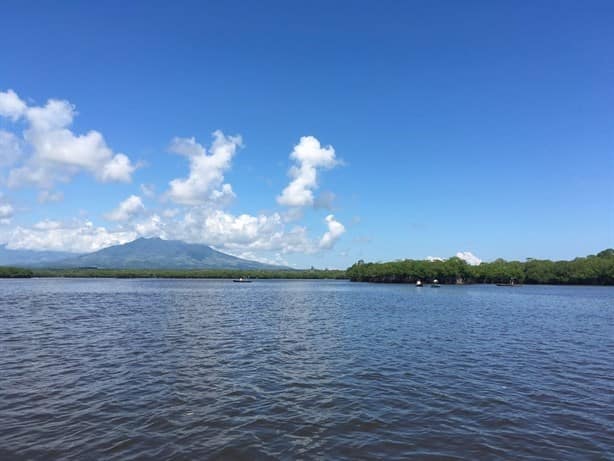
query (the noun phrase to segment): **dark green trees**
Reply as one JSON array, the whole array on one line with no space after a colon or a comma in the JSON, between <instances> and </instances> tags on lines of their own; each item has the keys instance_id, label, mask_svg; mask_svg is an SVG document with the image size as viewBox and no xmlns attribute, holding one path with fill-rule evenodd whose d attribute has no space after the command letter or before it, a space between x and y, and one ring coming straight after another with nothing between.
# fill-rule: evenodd
<instances>
[{"instance_id":1,"label":"dark green trees","mask_svg":"<svg viewBox=\"0 0 614 461\"><path fill-rule=\"evenodd\" d=\"M571 284L614 285L614 249L607 249L597 254L568 261L557 261L529 259L525 262L498 260L476 266L470 266L464 261L456 257L443 261L407 260L383 263L356 263L347 270L347 276L352 280L356 281L413 283L418 280L428 282L436 278L443 283L456 283L461 281L467 283L506 283L513 279L515 283L538 284Z\"/></svg>"},{"instance_id":2,"label":"dark green trees","mask_svg":"<svg viewBox=\"0 0 614 461\"><path fill-rule=\"evenodd\" d=\"M23 268L7 267L0 267L0 278L28 278L33 276L32 271L28 269Z\"/></svg>"}]
</instances>

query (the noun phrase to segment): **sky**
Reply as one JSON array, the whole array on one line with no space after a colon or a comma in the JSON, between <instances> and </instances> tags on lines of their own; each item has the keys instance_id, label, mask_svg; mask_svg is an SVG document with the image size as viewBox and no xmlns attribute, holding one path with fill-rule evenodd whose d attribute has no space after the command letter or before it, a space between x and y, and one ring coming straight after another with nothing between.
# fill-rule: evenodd
<instances>
[{"instance_id":1,"label":"sky","mask_svg":"<svg viewBox=\"0 0 614 461\"><path fill-rule=\"evenodd\" d=\"M614 247L614 6L611 1L337 1L58 2L3 1L0 24L0 241L10 248L87 252L142 237L159 237L207 244L233 255L297 267L344 268L356 262L460 256L470 261L535 258L570 259Z\"/></svg>"}]
</instances>

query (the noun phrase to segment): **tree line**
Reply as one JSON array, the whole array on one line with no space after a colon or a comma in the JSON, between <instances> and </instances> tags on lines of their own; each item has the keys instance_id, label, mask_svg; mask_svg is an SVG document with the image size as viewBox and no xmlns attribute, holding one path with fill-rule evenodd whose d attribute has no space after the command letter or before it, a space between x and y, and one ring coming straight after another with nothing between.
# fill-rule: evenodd
<instances>
[{"instance_id":1,"label":"tree line","mask_svg":"<svg viewBox=\"0 0 614 461\"><path fill-rule=\"evenodd\" d=\"M29 269L10 267L0 267L0 277L39 277L98 278L190 278L233 279L243 278L260 279L334 279L345 278L345 270L319 270L315 269L305 270L252 270L224 269L180 270L171 269L167 270L161 269L107 269L85 268L61 269Z\"/></svg>"},{"instance_id":2,"label":"tree line","mask_svg":"<svg viewBox=\"0 0 614 461\"><path fill-rule=\"evenodd\" d=\"M32 277L33 274L31 270L25 268L9 267L0 267L0 278L27 278Z\"/></svg>"},{"instance_id":3,"label":"tree line","mask_svg":"<svg viewBox=\"0 0 614 461\"><path fill-rule=\"evenodd\" d=\"M206 278L229 279L243 278L260 279L349 279L353 281L394 283L414 283L419 280L427 283L436 279L443 284L468 283L508 283L511 279L515 283L536 284L614 285L614 249L607 249L595 255L577 258L570 261L557 261L534 259L530 258L523 262L498 259L492 262L484 262L476 266L472 266L456 256L443 261L407 260L379 263L367 263L359 261L346 270L238 270L214 269L192 270L130 269L105 269L87 268L65 269L33 269L10 267L0 267L0 278L49 277L147 278Z\"/></svg>"},{"instance_id":4,"label":"tree line","mask_svg":"<svg viewBox=\"0 0 614 461\"><path fill-rule=\"evenodd\" d=\"M436 279L441 283L451 284L458 283L509 283L512 279L514 283L535 284L569 284L592 285L614 285L614 249L607 249L595 255L576 258L570 261L555 261L534 259L530 258L523 262L498 259L492 262L484 262L473 267L456 256L443 261L412 260L408 259L399 261L379 263L367 263L359 261L346 270L347 278L353 281L396 283L414 283L418 281L429 282Z\"/></svg>"}]
</instances>

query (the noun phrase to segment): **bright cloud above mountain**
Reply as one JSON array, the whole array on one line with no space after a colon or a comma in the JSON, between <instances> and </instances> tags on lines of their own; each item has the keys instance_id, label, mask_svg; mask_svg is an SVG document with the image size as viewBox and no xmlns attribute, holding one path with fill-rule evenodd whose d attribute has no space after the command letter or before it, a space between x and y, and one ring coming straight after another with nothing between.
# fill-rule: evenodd
<instances>
[{"instance_id":1,"label":"bright cloud above mountain","mask_svg":"<svg viewBox=\"0 0 614 461\"><path fill-rule=\"evenodd\" d=\"M230 168L232 159L242 143L241 136L226 136L218 129L213 134L214 139L209 152L193 138L174 138L169 148L170 152L187 157L190 163L190 172L188 177L183 179L173 179L169 185L168 197L176 203L184 205L199 205L207 203L225 203L234 197L231 185L224 182L224 172Z\"/></svg>"}]
</instances>

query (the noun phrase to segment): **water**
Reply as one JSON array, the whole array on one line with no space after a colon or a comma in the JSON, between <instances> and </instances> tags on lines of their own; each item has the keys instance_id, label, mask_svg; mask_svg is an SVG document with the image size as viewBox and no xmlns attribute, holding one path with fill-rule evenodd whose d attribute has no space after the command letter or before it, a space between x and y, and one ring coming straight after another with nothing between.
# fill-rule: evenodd
<instances>
[{"instance_id":1,"label":"water","mask_svg":"<svg viewBox=\"0 0 614 461\"><path fill-rule=\"evenodd\" d=\"M371 459L610 459L614 450L614 287L515 287L467 286L418 289L412 286L360 284L341 281L255 281L252 285L210 280L139 280L37 279L0 281L0 459Z\"/></svg>"}]
</instances>

